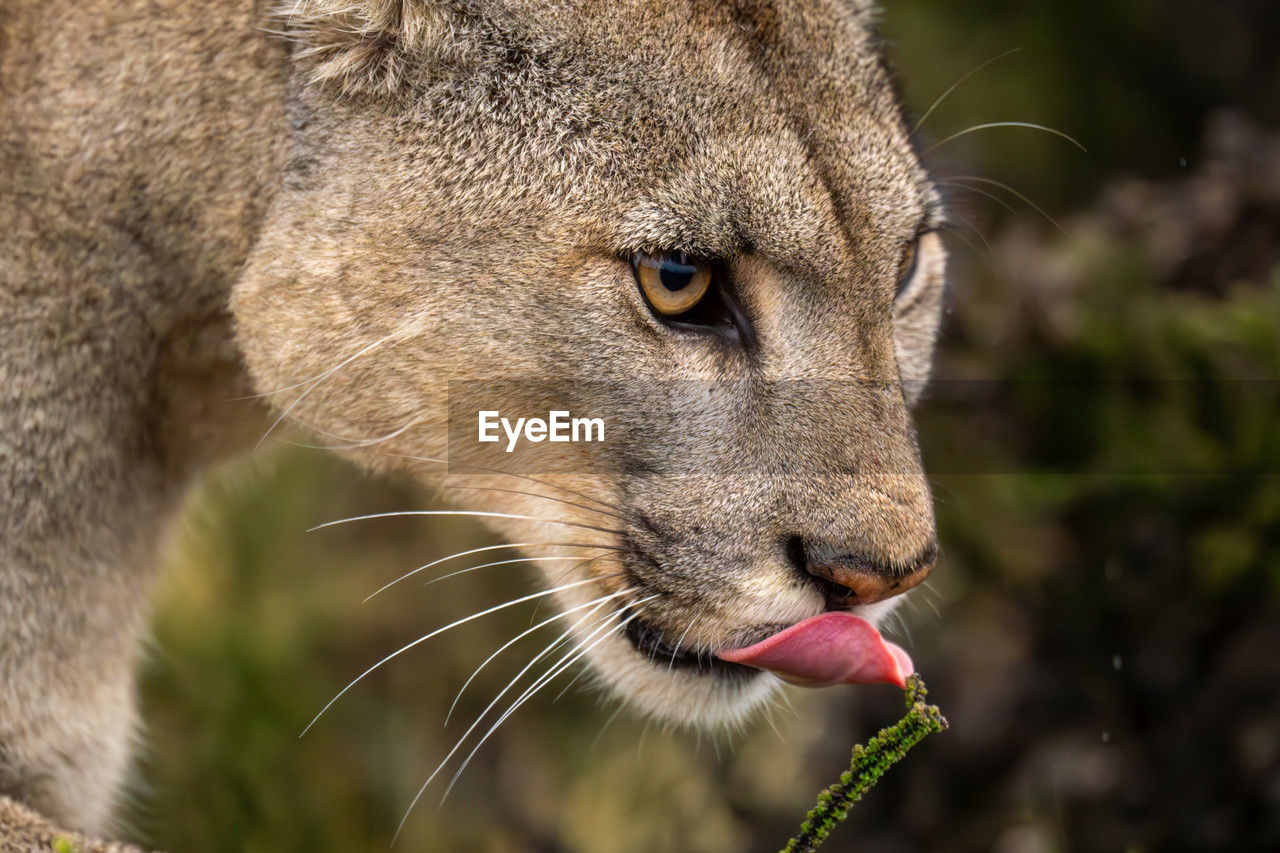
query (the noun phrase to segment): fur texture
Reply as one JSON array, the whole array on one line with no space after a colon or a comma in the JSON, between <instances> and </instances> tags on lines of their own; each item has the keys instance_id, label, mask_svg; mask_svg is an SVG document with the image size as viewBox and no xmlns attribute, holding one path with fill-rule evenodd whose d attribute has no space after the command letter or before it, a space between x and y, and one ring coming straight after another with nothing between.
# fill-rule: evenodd
<instances>
[{"instance_id":1,"label":"fur texture","mask_svg":"<svg viewBox=\"0 0 1280 853\"><path fill-rule=\"evenodd\" d=\"M670 644L699 653L755 638L827 607L826 595L789 550L901 574L932 558L934 518L907 407L927 377L944 281L937 238L920 239L915 275L900 283L904 255L938 219L935 195L908 139L872 33L870 7L840 0L594 0L316 0L268 10L245 0L206 4L133 0L7 2L0 23L0 494L0 789L79 829L102 830L126 762L133 716L131 678L157 540L183 486L211 458L250 444L279 416L308 426L372 468L439 476L422 458L443 455L449 380L517 380L607 387L609 417L633 441L611 458L518 486L501 476L451 476L449 482L530 492L461 491L469 508L548 520L494 519L494 528L517 541L567 541L626 549L547 577L560 583L599 578L558 595L565 607L629 587L621 602L654 596L632 613ZM675 720L715 725L744 716L777 686L770 676L725 678L648 659L613 622L586 655L599 682L645 711ZM626 259L640 251L681 250L722 259L755 335L750 348L665 327L646 307ZM659 399L653 388L690 379L713 383L718 393ZM254 390L277 406L269 418L256 402L224 402ZM571 507L560 487L608 503Z\"/></svg>"}]
</instances>

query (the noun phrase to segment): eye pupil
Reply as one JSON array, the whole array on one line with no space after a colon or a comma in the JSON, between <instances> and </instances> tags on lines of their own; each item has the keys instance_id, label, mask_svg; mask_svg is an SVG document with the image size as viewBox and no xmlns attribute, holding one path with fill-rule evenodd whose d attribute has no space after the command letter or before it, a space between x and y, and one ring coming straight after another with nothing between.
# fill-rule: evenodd
<instances>
[{"instance_id":1,"label":"eye pupil","mask_svg":"<svg viewBox=\"0 0 1280 853\"><path fill-rule=\"evenodd\" d=\"M663 287L672 292L677 292L689 286L697 271L697 267L688 263L684 252L665 257L659 269L660 280Z\"/></svg>"},{"instance_id":2,"label":"eye pupil","mask_svg":"<svg viewBox=\"0 0 1280 853\"><path fill-rule=\"evenodd\" d=\"M709 260L674 251L665 253L638 253L632 257L633 270L649 305L662 316L673 317L683 314L698 304L710 289L713 279L713 267Z\"/></svg>"}]
</instances>

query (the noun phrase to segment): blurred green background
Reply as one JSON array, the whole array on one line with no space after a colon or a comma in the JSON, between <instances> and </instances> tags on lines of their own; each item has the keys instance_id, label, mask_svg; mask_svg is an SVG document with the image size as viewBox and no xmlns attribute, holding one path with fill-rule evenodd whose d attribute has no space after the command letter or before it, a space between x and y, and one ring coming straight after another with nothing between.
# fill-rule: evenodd
<instances>
[{"instance_id":1,"label":"blurred green background","mask_svg":"<svg viewBox=\"0 0 1280 853\"><path fill-rule=\"evenodd\" d=\"M953 292L935 389L918 416L935 484L944 559L895 632L911 650L953 729L925 743L858 807L829 843L830 850L1038 852L1072 850L1280 849L1280 135L1280 18L1273 2L956 2L889 1L882 22L907 107L916 117L965 72L1012 47L1022 49L973 75L927 118L921 150L975 123L1010 120L1047 123L1081 140L1087 155L1052 135L1016 128L975 131L929 155L954 207ZM331 518L440 503L404 484L375 481L322 452L283 446L219 471L193 499L169 554L141 685L147 729L128 819L134 839L171 851L385 850L416 789L523 659L516 648L476 679L447 728L441 723L458 687L491 650L531 623L533 606L477 621L408 652L343 697L304 738L299 731L337 690L379 657L433 628L535 585L529 571L512 566L361 600L387 581L435 557L494 541L478 525L398 519L305 533ZM554 702L554 692L530 702L486 744L442 807L437 786L411 813L397 850L680 851L777 850L820 790L846 765L849 747L900 715L900 695L890 687L793 693L765 722L716 740L645 725L580 683ZM1005 188L954 176L978 176L1014 187L1060 223L1060 231Z\"/></svg>"}]
</instances>

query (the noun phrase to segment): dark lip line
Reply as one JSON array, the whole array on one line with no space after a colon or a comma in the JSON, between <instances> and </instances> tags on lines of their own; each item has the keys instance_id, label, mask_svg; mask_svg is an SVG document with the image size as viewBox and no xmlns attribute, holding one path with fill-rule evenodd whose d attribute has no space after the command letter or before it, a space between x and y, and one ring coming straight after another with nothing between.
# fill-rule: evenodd
<instances>
[{"instance_id":1,"label":"dark lip line","mask_svg":"<svg viewBox=\"0 0 1280 853\"><path fill-rule=\"evenodd\" d=\"M743 679L758 675L760 670L743 665L721 660L708 650L690 650L668 645L664 639L661 631L628 611L625 632L626 636L638 653L650 660L655 666L694 671L700 674L726 679Z\"/></svg>"}]
</instances>

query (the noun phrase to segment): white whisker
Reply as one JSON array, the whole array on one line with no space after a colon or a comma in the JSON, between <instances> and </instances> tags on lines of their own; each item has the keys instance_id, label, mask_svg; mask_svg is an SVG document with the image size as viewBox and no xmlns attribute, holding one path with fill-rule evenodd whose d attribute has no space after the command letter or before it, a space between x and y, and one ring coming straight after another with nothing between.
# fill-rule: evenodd
<instances>
[{"instance_id":1,"label":"white whisker","mask_svg":"<svg viewBox=\"0 0 1280 853\"><path fill-rule=\"evenodd\" d=\"M1017 216L1021 215L1014 208L1001 198L991 193L976 187L972 187L960 182L944 179L935 182L940 185L977 193L984 196L993 201L1013 215Z\"/></svg>"},{"instance_id":2,"label":"white whisker","mask_svg":"<svg viewBox=\"0 0 1280 853\"><path fill-rule=\"evenodd\" d=\"M495 487L443 484L439 488L446 489L455 489L485 491L521 495L554 501L563 504L608 517L626 523L629 519L610 511L591 507L561 498L541 493Z\"/></svg>"},{"instance_id":3,"label":"white whisker","mask_svg":"<svg viewBox=\"0 0 1280 853\"><path fill-rule=\"evenodd\" d=\"M927 581L920 585L921 596L925 603L929 605L934 614L937 618L941 618L941 614L939 606L943 601L941 594Z\"/></svg>"},{"instance_id":4,"label":"white whisker","mask_svg":"<svg viewBox=\"0 0 1280 853\"><path fill-rule=\"evenodd\" d=\"M909 133L914 136L923 125L928 118L946 98L970 77L992 64L1023 49L1019 47L1015 47L989 59L974 68L962 76L939 96L930 106L920 118Z\"/></svg>"},{"instance_id":5,"label":"white whisker","mask_svg":"<svg viewBox=\"0 0 1280 853\"><path fill-rule=\"evenodd\" d=\"M573 630L590 618L599 605L582 616L560 636L527 663L494 698L477 717L419 789L409 804L393 838L398 838L410 814L430 784L447 764L449 760L462 746L470 735L507 692L541 659L552 652L570 637ZM626 607L607 615L605 620ZM627 592L634 591L628 587Z\"/></svg>"},{"instance_id":6,"label":"white whisker","mask_svg":"<svg viewBox=\"0 0 1280 853\"><path fill-rule=\"evenodd\" d=\"M582 564L572 566L562 572L549 580L550 584L558 584L567 576L582 566L595 562L595 561L612 555L604 554L593 558L585 559ZM544 602L539 601L530 616L530 623L537 618ZM635 549L629 549L619 548L615 550L626 552L632 551Z\"/></svg>"},{"instance_id":7,"label":"white whisker","mask_svg":"<svg viewBox=\"0 0 1280 853\"><path fill-rule=\"evenodd\" d=\"M787 742L785 738L775 722L774 714L777 705L770 705L766 710L765 717L770 727L777 736L780 742L785 746Z\"/></svg>"},{"instance_id":8,"label":"white whisker","mask_svg":"<svg viewBox=\"0 0 1280 853\"><path fill-rule=\"evenodd\" d=\"M447 725L459 701L467 688L483 669L504 651L526 636L570 614L593 605L597 605L632 591L629 587L612 594L569 609L550 617L523 631L503 644L477 667L460 688L453 701L445 717L444 725Z\"/></svg>"},{"instance_id":9,"label":"white whisker","mask_svg":"<svg viewBox=\"0 0 1280 853\"><path fill-rule=\"evenodd\" d=\"M403 426L381 436L370 438L352 438L321 429L311 424L297 419L308 431L316 434L343 443L339 446L296 442L288 442L291 446L313 450L333 451L355 449L374 446L391 440L401 435L414 426L424 421L424 417L420 416L412 419Z\"/></svg>"},{"instance_id":10,"label":"white whisker","mask_svg":"<svg viewBox=\"0 0 1280 853\"><path fill-rule=\"evenodd\" d=\"M480 553L498 550L547 545L568 544L573 543L513 543L486 546L452 554L427 563L408 572L381 587L363 600L365 604L371 599L387 589L417 573L431 568L442 563L458 558Z\"/></svg>"},{"instance_id":11,"label":"white whisker","mask_svg":"<svg viewBox=\"0 0 1280 853\"><path fill-rule=\"evenodd\" d=\"M594 751L609 728L616 720L626 708L626 704L620 701L617 707L604 723L594 739L589 749Z\"/></svg>"},{"instance_id":12,"label":"white whisker","mask_svg":"<svg viewBox=\"0 0 1280 853\"><path fill-rule=\"evenodd\" d=\"M612 634L608 631L611 627L620 629L635 618L637 614L629 616L616 626L611 626L608 621L626 610L629 606L637 606L658 596L653 595L632 605L624 606L605 617L604 624L598 628L584 641L585 645L561 658L550 670L538 679L516 700L507 709L490 728L477 742L455 773L441 798L442 803L446 799L459 778L481 747L502 723L553 679L600 643L609 638Z\"/></svg>"},{"instance_id":13,"label":"white whisker","mask_svg":"<svg viewBox=\"0 0 1280 853\"><path fill-rule=\"evenodd\" d=\"M981 257L981 252L979 246L974 243L961 232L954 228L948 228L944 233L949 236L953 236L962 242L977 256ZM976 228L966 222L967 226L981 237L985 245L986 240ZM987 250L989 254L992 253L987 243Z\"/></svg>"},{"instance_id":14,"label":"white whisker","mask_svg":"<svg viewBox=\"0 0 1280 853\"><path fill-rule=\"evenodd\" d=\"M776 694L786 706L793 716L798 716L798 712L789 694L785 690Z\"/></svg>"},{"instance_id":15,"label":"white whisker","mask_svg":"<svg viewBox=\"0 0 1280 853\"><path fill-rule=\"evenodd\" d=\"M617 546L603 545L593 545L585 543L559 542L546 542L532 543L526 542L494 545L476 548L443 557L418 567L386 584L365 598L363 602L367 603L371 599L387 589L419 572L429 569L439 564L463 557L496 550L529 547L575 547L612 550L628 550Z\"/></svg>"},{"instance_id":16,"label":"white whisker","mask_svg":"<svg viewBox=\"0 0 1280 853\"><path fill-rule=\"evenodd\" d=\"M304 386L320 380L339 369L343 366L344 362L317 375L286 386L267 391L230 398L232 400L244 400L265 398ZM367 351L393 338L394 333L374 342L364 349ZM348 361L357 357L363 353L363 351L351 357Z\"/></svg>"},{"instance_id":17,"label":"white whisker","mask_svg":"<svg viewBox=\"0 0 1280 853\"><path fill-rule=\"evenodd\" d=\"M946 144L968 134L982 130L1003 127L1015 127L1039 130L1062 138L1070 142L1086 154L1088 150L1077 140L1064 132L1051 127L1031 122L1008 121L986 123L975 125L953 134L936 143L923 154L927 156Z\"/></svg>"},{"instance_id":18,"label":"white whisker","mask_svg":"<svg viewBox=\"0 0 1280 853\"><path fill-rule=\"evenodd\" d=\"M1042 216L1061 232L1065 234L1065 230L1057 221L1038 205L1025 195L1007 184L989 178L967 175L950 175L947 179L951 181L966 181L983 183L1001 188L1018 198Z\"/></svg>"},{"instance_id":19,"label":"white whisker","mask_svg":"<svg viewBox=\"0 0 1280 853\"><path fill-rule=\"evenodd\" d=\"M260 446L282 421L286 419L297 405L329 377L351 362L391 340L396 335L387 335L366 346L334 367L321 374L309 383L299 383L308 384L306 388L284 409L259 440L255 446Z\"/></svg>"},{"instance_id":20,"label":"white whisker","mask_svg":"<svg viewBox=\"0 0 1280 853\"><path fill-rule=\"evenodd\" d=\"M542 522L592 530L615 535L622 535L623 531L570 521L535 516L484 511L464 510L417 510L379 513L350 517L323 523L310 528L306 532L312 532L337 525L366 520L395 517L420 516L456 516L490 518L501 518Z\"/></svg>"},{"instance_id":21,"label":"white whisker","mask_svg":"<svg viewBox=\"0 0 1280 853\"><path fill-rule=\"evenodd\" d=\"M603 578L591 578L575 582L535 593L494 606L475 614L465 617L433 631L409 643L385 657L364 671L333 697L299 735L303 736L335 702L356 684L384 664L414 647L446 631L481 617L518 604L598 581Z\"/></svg>"},{"instance_id":22,"label":"white whisker","mask_svg":"<svg viewBox=\"0 0 1280 853\"><path fill-rule=\"evenodd\" d=\"M557 703L577 682L588 671L588 667L583 666L556 696L552 700L552 704Z\"/></svg>"},{"instance_id":23,"label":"white whisker","mask_svg":"<svg viewBox=\"0 0 1280 853\"><path fill-rule=\"evenodd\" d=\"M907 622L901 613L897 611L892 611L887 615L895 621L899 635L905 638L908 645L914 647L915 643L911 630Z\"/></svg>"},{"instance_id":24,"label":"white whisker","mask_svg":"<svg viewBox=\"0 0 1280 853\"><path fill-rule=\"evenodd\" d=\"M989 256L994 257L994 253L990 244L987 238L978 227L973 224L967 217L959 217L953 211L945 233L953 234L964 239L958 232L957 225L966 228L978 238ZM977 248L970 242L966 243L971 246L977 254Z\"/></svg>"},{"instance_id":25,"label":"white whisker","mask_svg":"<svg viewBox=\"0 0 1280 853\"><path fill-rule=\"evenodd\" d=\"M579 497L620 513L627 513L624 508L592 496L540 479L499 469L491 468L470 463L452 463L460 466L480 472L512 477L545 486L561 492ZM430 457L399 454L400 458L444 465L451 468L451 463L446 460Z\"/></svg>"},{"instance_id":26,"label":"white whisker","mask_svg":"<svg viewBox=\"0 0 1280 853\"><path fill-rule=\"evenodd\" d=\"M524 563L551 562L562 562L579 561L580 565L588 564L609 555L605 554L592 558L584 558L580 555L563 557L557 556L522 557L486 563L451 572L425 582L424 587L454 577L483 569L502 565Z\"/></svg>"}]
</instances>

